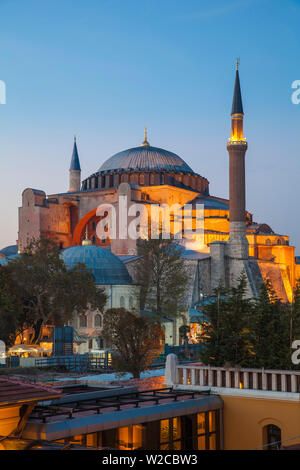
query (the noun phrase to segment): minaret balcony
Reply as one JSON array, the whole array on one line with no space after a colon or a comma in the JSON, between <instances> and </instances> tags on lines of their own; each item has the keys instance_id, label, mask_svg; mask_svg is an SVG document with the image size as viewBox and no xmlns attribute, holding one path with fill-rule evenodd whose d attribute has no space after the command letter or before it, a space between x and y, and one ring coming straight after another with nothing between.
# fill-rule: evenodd
<instances>
[{"instance_id":1,"label":"minaret balcony","mask_svg":"<svg viewBox=\"0 0 300 470\"><path fill-rule=\"evenodd\" d=\"M248 144L246 140L233 140L229 139L229 141L227 143L227 148L231 147L232 146L241 146L246 149L247 149Z\"/></svg>"}]
</instances>

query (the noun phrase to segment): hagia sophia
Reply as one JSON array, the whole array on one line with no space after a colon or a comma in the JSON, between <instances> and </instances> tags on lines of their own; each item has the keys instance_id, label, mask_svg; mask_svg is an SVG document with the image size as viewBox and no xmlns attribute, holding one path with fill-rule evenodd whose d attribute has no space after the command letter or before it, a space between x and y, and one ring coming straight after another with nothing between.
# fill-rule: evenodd
<instances>
[{"instance_id":1,"label":"hagia sophia","mask_svg":"<svg viewBox=\"0 0 300 470\"><path fill-rule=\"evenodd\" d=\"M183 240L183 261L188 267L190 279L186 295L186 321L192 323L201 302L212 294L212 290L221 282L226 286L233 285L243 271L246 275L248 296L257 296L261 282L269 277L278 296L285 302L291 302L296 282L300 277L300 260L295 255L295 247L290 245L288 235L278 233L264 222L257 222L253 214L247 211L245 203L245 158L248 145L243 134L244 113L243 109L238 65L237 63L231 118L231 136L227 143L229 158L229 198L226 199L210 194L208 179L197 173L179 156L167 150L153 146L148 141L147 132L140 146L121 151L109 158L91 175L82 180L80 159L75 137L69 173L69 189L58 194L46 195L42 189L26 188L22 195L22 205L19 209L19 227L17 245L2 250L0 264L5 264L25 248L32 238L43 236L58 240L66 263L70 265L80 261L92 269L97 285L104 286L108 294L108 307L124 307L139 311L139 287L135 281L135 267L138 262L137 241L130 238L99 239L96 229L100 218L97 214L97 207L102 204L111 204L119 214L119 196L127 197L128 206L140 202L150 209L152 205L192 204L195 219L196 204L204 204L204 244L199 250L196 243L193 249ZM88 350L95 348L101 331L101 318L94 312L89 312L86 318L77 319L77 331L90 339ZM166 342L178 344L178 325L174 328L166 325Z\"/></svg>"}]
</instances>

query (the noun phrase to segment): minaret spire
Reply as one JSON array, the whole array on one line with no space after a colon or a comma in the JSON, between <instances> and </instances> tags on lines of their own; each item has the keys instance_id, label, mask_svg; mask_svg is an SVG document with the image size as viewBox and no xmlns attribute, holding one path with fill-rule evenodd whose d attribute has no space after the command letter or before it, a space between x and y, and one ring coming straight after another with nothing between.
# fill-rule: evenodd
<instances>
[{"instance_id":1,"label":"minaret spire","mask_svg":"<svg viewBox=\"0 0 300 470\"><path fill-rule=\"evenodd\" d=\"M237 59L236 66L236 74L235 81L233 98L231 116L232 121L231 132L231 136L230 141L241 141L245 140L243 136L243 122L244 114L242 100L240 83L239 72L239 59Z\"/></svg>"},{"instance_id":2,"label":"minaret spire","mask_svg":"<svg viewBox=\"0 0 300 470\"><path fill-rule=\"evenodd\" d=\"M236 73L231 118L231 137L227 144L227 148L229 155L229 191L230 227L229 250L229 257L237 259L247 259L249 255L248 242L246 236L246 219L245 196L245 156L247 148L247 142L243 135L243 119L244 117L238 68L239 64L237 60L236 67Z\"/></svg>"},{"instance_id":3,"label":"minaret spire","mask_svg":"<svg viewBox=\"0 0 300 470\"><path fill-rule=\"evenodd\" d=\"M72 156L71 161L70 170L82 171L81 170L80 163L79 159L77 146L76 139L76 135L74 135L74 140Z\"/></svg>"},{"instance_id":4,"label":"minaret spire","mask_svg":"<svg viewBox=\"0 0 300 470\"><path fill-rule=\"evenodd\" d=\"M69 172L69 192L75 192L80 191L81 181L81 170L76 140L76 136L74 136L74 140L73 149L70 167Z\"/></svg>"}]
</instances>

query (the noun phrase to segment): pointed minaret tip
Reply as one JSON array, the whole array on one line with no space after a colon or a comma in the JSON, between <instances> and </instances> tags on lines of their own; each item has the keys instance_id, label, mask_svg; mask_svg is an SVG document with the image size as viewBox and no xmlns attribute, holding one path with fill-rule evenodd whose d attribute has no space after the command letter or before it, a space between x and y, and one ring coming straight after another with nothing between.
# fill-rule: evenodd
<instances>
[{"instance_id":1,"label":"pointed minaret tip","mask_svg":"<svg viewBox=\"0 0 300 470\"><path fill-rule=\"evenodd\" d=\"M78 153L76 139L76 135L74 135L74 142L72 156L71 160L70 171L72 170L81 171L80 163Z\"/></svg>"},{"instance_id":2,"label":"pointed minaret tip","mask_svg":"<svg viewBox=\"0 0 300 470\"><path fill-rule=\"evenodd\" d=\"M239 59L237 59L236 62L236 75L234 89L234 93L233 98L231 115L238 114L244 115L243 109L241 91L239 75Z\"/></svg>"}]
</instances>

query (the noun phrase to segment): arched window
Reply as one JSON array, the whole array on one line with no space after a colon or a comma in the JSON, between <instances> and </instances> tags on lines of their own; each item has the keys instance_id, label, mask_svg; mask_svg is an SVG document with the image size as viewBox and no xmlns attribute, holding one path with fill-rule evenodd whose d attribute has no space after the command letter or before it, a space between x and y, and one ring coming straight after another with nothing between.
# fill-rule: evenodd
<instances>
[{"instance_id":1,"label":"arched window","mask_svg":"<svg viewBox=\"0 0 300 470\"><path fill-rule=\"evenodd\" d=\"M87 326L87 316L85 315L80 315L79 318L79 327L84 328L88 327Z\"/></svg>"},{"instance_id":2,"label":"arched window","mask_svg":"<svg viewBox=\"0 0 300 470\"><path fill-rule=\"evenodd\" d=\"M124 296L121 296L120 299L120 306L121 308L125 308L125 300Z\"/></svg>"},{"instance_id":3,"label":"arched window","mask_svg":"<svg viewBox=\"0 0 300 470\"><path fill-rule=\"evenodd\" d=\"M271 240L269 239L266 240L266 245L270 246L271 244Z\"/></svg>"},{"instance_id":4,"label":"arched window","mask_svg":"<svg viewBox=\"0 0 300 470\"><path fill-rule=\"evenodd\" d=\"M132 309L134 308L134 301L132 296L130 296L129 301L129 308Z\"/></svg>"},{"instance_id":5,"label":"arched window","mask_svg":"<svg viewBox=\"0 0 300 470\"><path fill-rule=\"evenodd\" d=\"M102 327L102 318L100 314L96 314L94 318L94 327Z\"/></svg>"},{"instance_id":6,"label":"arched window","mask_svg":"<svg viewBox=\"0 0 300 470\"><path fill-rule=\"evenodd\" d=\"M264 427L264 440L266 445L265 449L270 450L278 450L281 446L281 442L280 442L282 438L281 435L281 429L277 426L273 424L270 424Z\"/></svg>"},{"instance_id":7,"label":"arched window","mask_svg":"<svg viewBox=\"0 0 300 470\"><path fill-rule=\"evenodd\" d=\"M281 239L277 239L277 244L280 245L281 245Z\"/></svg>"}]
</instances>

